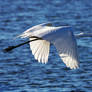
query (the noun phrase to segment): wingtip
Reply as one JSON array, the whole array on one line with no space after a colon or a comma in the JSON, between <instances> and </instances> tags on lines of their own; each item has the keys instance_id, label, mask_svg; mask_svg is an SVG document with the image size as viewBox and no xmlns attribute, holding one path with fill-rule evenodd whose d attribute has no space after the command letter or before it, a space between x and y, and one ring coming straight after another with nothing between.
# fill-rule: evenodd
<instances>
[{"instance_id":1,"label":"wingtip","mask_svg":"<svg viewBox=\"0 0 92 92\"><path fill-rule=\"evenodd\" d=\"M74 64L76 65L70 66L70 69L79 69L79 64L78 63Z\"/></svg>"}]
</instances>

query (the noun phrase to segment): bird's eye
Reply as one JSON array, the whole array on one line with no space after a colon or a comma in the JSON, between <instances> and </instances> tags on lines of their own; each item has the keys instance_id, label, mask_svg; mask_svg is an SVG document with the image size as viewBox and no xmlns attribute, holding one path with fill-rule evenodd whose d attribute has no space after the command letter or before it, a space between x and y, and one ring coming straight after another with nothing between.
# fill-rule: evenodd
<instances>
[{"instance_id":1,"label":"bird's eye","mask_svg":"<svg viewBox=\"0 0 92 92\"><path fill-rule=\"evenodd\" d=\"M46 26L53 26L51 25L53 24L50 23L46 24Z\"/></svg>"}]
</instances>

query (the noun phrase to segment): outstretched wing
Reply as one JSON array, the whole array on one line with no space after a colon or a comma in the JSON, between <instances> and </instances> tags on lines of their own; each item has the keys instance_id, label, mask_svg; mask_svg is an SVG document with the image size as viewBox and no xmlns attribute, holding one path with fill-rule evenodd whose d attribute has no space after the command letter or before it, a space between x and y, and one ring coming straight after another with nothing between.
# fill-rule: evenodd
<instances>
[{"instance_id":1,"label":"outstretched wing","mask_svg":"<svg viewBox=\"0 0 92 92\"><path fill-rule=\"evenodd\" d=\"M16 37L16 38L20 37L21 38L27 38L33 36L33 33L32 32L36 31L44 27L45 25L51 23L49 22L45 23L43 23L32 27L28 29L21 34Z\"/></svg>"},{"instance_id":2,"label":"outstretched wing","mask_svg":"<svg viewBox=\"0 0 92 92\"><path fill-rule=\"evenodd\" d=\"M66 65L66 66L72 68L70 69L74 69L78 68L78 59L77 50L77 46L75 38L72 32L72 28L70 27L64 27L66 28L62 28L55 31L50 32L50 33L43 36L43 38L53 43L55 46L61 58Z\"/></svg>"},{"instance_id":3,"label":"outstretched wing","mask_svg":"<svg viewBox=\"0 0 92 92\"><path fill-rule=\"evenodd\" d=\"M50 42L49 42L45 40L38 40L30 42L30 49L32 50L32 54L33 54L36 60L38 60L38 62L47 63L49 54ZM30 38L30 40L33 40L35 38Z\"/></svg>"}]
</instances>

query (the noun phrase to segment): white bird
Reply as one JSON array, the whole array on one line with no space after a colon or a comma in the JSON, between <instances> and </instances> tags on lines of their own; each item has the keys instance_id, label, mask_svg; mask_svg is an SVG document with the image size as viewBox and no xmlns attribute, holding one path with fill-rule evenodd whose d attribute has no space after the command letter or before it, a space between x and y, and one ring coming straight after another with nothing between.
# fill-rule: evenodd
<instances>
[{"instance_id":1,"label":"white bird","mask_svg":"<svg viewBox=\"0 0 92 92\"><path fill-rule=\"evenodd\" d=\"M59 55L64 63L67 65L65 66L72 68L70 69L75 69L79 67L79 63L77 51L77 47L76 40L73 34L72 29L72 28L68 26L64 26L56 27L48 26L48 23L44 23L39 25L34 26L31 28L30 28L24 32L20 35L18 37L24 38L28 37L30 40L30 41L35 39L37 38L41 38L43 39L34 40L36 41L29 42L30 46L31 51L32 49L32 54L33 54L36 60L38 60L38 62L47 63L48 61L49 52L50 48L50 43L52 43L56 48L59 54Z\"/></svg>"},{"instance_id":2,"label":"white bird","mask_svg":"<svg viewBox=\"0 0 92 92\"><path fill-rule=\"evenodd\" d=\"M27 38L29 38L29 41L23 43L15 46L10 46L7 48L3 50L5 51L9 51L15 48L28 43L30 44L30 49L32 50L32 54L33 54L36 60L38 60L38 62L47 63L48 61L50 47L50 43L52 43L56 48L58 52L58 53L62 60L66 65L68 67L72 69L75 69L79 67L79 60L77 50L77 46L75 37L79 38L80 37L92 37L92 34L87 34L81 33L74 36L72 27L66 26L54 27L50 25L52 24L48 23L45 23L41 24L34 26L33 27L28 29L20 35L16 37Z\"/></svg>"}]
</instances>

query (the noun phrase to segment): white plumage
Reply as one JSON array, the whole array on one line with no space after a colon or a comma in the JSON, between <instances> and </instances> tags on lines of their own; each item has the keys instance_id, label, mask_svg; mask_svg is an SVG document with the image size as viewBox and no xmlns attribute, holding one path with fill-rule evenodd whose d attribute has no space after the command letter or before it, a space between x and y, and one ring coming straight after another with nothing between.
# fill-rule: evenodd
<instances>
[{"instance_id":1,"label":"white plumage","mask_svg":"<svg viewBox=\"0 0 92 92\"><path fill-rule=\"evenodd\" d=\"M30 49L32 50L32 54L33 54L36 60L38 60L38 62L46 63L48 60L49 53L50 43L48 41L44 40L38 40L30 42ZM30 38L31 41L33 38Z\"/></svg>"},{"instance_id":2,"label":"white plumage","mask_svg":"<svg viewBox=\"0 0 92 92\"><path fill-rule=\"evenodd\" d=\"M74 69L78 68L79 65L78 64L77 46L75 38L72 31L72 28L68 26L63 26L57 27L47 26L48 23L45 23L38 25L31 28L30 28L20 35L18 37L24 38L29 37L30 40L36 39L35 38L31 38L34 36L42 38L42 39L37 40L30 42L30 49L32 50L32 54L33 54L36 60L38 60L38 62L47 63L49 54L50 44L51 43L53 43L57 50L59 54L59 55L63 61L66 65L66 66L72 68L70 69Z\"/></svg>"}]
</instances>

